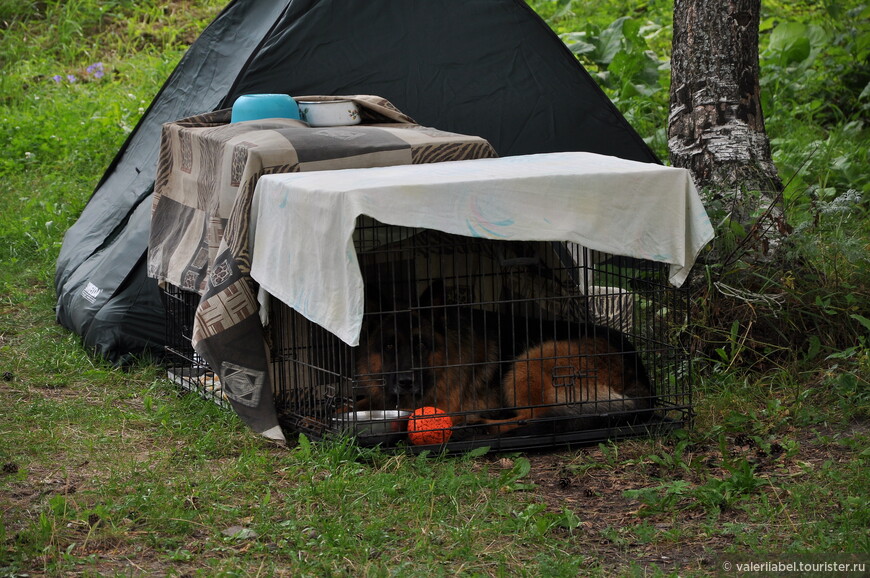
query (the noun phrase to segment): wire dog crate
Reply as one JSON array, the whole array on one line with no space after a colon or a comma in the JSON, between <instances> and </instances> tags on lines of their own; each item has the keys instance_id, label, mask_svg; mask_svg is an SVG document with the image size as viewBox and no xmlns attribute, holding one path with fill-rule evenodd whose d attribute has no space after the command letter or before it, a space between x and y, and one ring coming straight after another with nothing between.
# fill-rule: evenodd
<instances>
[{"instance_id":1,"label":"wire dog crate","mask_svg":"<svg viewBox=\"0 0 870 578\"><path fill-rule=\"evenodd\" d=\"M432 447L409 443L407 414L420 407L439 407L452 421L448 439L437 446L448 451L463 451L484 445L499 451L597 442L692 427L692 393L689 354L679 341L689 313L687 290L671 287L663 264L605 254L568 243L487 240L387 225L360 217L354 240L365 284L366 304L360 347L353 348L274 299L266 328L276 404L286 427L317 439L351 432L362 445L397 444L416 449Z\"/></svg>"},{"instance_id":2,"label":"wire dog crate","mask_svg":"<svg viewBox=\"0 0 870 578\"><path fill-rule=\"evenodd\" d=\"M423 450L432 446L411 444L406 430L410 411L422 407L439 407L452 421L448 439L437 447L459 452L485 445L499 451L594 443L611 439L653 435L691 426L693 412L689 355L680 341L681 330L688 322L688 293L667 283L667 268L662 264L604 254L568 243L496 241L386 225L361 217L355 233L356 248L365 283L366 307L360 346L355 348L273 299L266 328L274 395L283 426L316 439L352 433L362 445L400 445ZM170 380L222 406L229 407L219 377L191 347L193 320L200 295L166 284L163 295L167 316L166 366Z\"/></svg>"},{"instance_id":3,"label":"wire dog crate","mask_svg":"<svg viewBox=\"0 0 870 578\"><path fill-rule=\"evenodd\" d=\"M199 394L204 398L223 407L229 407L229 402L223 393L219 376L209 368L207 363L194 349L191 342L195 313L200 297L197 293L183 290L170 284L165 284L162 294L162 298L166 313L166 342L164 360L168 378L181 388Z\"/></svg>"}]
</instances>

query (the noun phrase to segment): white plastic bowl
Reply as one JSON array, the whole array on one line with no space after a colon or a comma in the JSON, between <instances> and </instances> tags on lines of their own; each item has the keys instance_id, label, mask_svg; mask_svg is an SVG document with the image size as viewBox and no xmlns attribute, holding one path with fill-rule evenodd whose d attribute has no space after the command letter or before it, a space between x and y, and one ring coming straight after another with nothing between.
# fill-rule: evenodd
<instances>
[{"instance_id":1,"label":"white plastic bowl","mask_svg":"<svg viewBox=\"0 0 870 578\"><path fill-rule=\"evenodd\" d=\"M359 110L356 104L350 100L334 100L330 101L298 101L300 118L312 127L345 126L355 125L361 122Z\"/></svg>"}]
</instances>

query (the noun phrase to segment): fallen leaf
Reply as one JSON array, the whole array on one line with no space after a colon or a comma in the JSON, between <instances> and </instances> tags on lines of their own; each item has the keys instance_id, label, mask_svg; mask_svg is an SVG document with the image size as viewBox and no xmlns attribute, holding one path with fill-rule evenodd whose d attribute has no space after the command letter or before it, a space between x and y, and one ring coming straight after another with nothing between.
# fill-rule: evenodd
<instances>
[{"instance_id":1,"label":"fallen leaf","mask_svg":"<svg viewBox=\"0 0 870 578\"><path fill-rule=\"evenodd\" d=\"M251 529L235 525L237 526L232 526L222 531L222 534L226 535L226 536L238 539L251 539L257 537L257 533Z\"/></svg>"}]
</instances>

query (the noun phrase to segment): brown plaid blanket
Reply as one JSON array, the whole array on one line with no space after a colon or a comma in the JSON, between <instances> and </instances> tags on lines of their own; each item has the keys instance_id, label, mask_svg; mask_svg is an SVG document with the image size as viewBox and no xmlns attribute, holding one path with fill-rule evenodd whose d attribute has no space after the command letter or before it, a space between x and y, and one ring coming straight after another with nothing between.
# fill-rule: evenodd
<instances>
[{"instance_id":1,"label":"brown plaid blanket","mask_svg":"<svg viewBox=\"0 0 870 578\"><path fill-rule=\"evenodd\" d=\"M148 274L161 282L201 294L192 339L194 348L220 376L226 394L236 411L254 430L276 440L285 439L278 424L268 367L268 352L258 314L255 284L250 276L250 249L248 237L251 204L257 181L263 174L375 167L495 157L496 153L485 139L420 126L381 97L365 95L344 96L305 96L298 99L321 100L348 98L359 104L363 123L353 126L313 128L298 120L280 118L229 124L231 113L229 109L168 123L163 127L155 186L148 256Z\"/></svg>"}]
</instances>

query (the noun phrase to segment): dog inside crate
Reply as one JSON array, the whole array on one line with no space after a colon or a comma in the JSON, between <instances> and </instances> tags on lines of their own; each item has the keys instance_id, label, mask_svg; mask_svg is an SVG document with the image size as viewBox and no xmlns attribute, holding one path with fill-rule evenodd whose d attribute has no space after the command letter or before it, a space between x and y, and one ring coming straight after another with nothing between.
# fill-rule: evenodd
<instances>
[{"instance_id":1,"label":"dog inside crate","mask_svg":"<svg viewBox=\"0 0 870 578\"><path fill-rule=\"evenodd\" d=\"M354 350L350 391L340 392L349 402L338 411L359 412L402 410L436 406L452 420L452 440L545 435L649 420L657 403L654 388L633 341L635 296L626 287L599 285L595 267L607 257L566 243L502 241L463 237L429 230L411 230L370 222L357 228L357 249L366 289L366 309L359 347Z\"/></svg>"}]
</instances>

